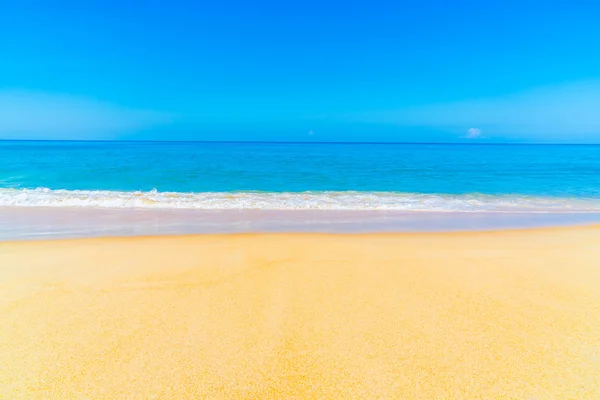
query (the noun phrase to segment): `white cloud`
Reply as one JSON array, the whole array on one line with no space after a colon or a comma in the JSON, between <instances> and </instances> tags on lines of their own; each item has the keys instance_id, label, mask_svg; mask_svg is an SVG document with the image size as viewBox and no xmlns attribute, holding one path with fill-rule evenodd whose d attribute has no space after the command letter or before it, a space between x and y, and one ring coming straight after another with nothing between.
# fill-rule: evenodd
<instances>
[{"instance_id":1,"label":"white cloud","mask_svg":"<svg viewBox=\"0 0 600 400\"><path fill-rule=\"evenodd\" d=\"M474 139L481 138L482 136L481 130L477 128L469 128L466 135L463 137L469 139Z\"/></svg>"},{"instance_id":2,"label":"white cloud","mask_svg":"<svg viewBox=\"0 0 600 400\"><path fill-rule=\"evenodd\" d=\"M167 114L151 111L123 108L118 106L86 98L64 95L22 91L2 91L0 95L0 139L74 139L81 140L104 139L114 139L120 135L135 132L169 122L171 117Z\"/></svg>"},{"instance_id":3,"label":"white cloud","mask_svg":"<svg viewBox=\"0 0 600 400\"><path fill-rule=\"evenodd\" d=\"M541 141L569 141L573 139L600 142L600 79L541 88L496 98L489 98L409 108L390 112L372 113L359 116L363 121L432 128L447 131L464 138L480 137L482 131L486 132L486 138L496 138ZM477 129L478 133L469 130ZM465 137L464 132L470 132Z\"/></svg>"}]
</instances>

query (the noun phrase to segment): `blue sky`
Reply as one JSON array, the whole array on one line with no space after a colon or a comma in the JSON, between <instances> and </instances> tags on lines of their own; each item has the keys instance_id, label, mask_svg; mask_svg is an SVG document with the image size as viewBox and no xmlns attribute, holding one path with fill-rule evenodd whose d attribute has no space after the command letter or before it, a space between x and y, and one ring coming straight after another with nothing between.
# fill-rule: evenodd
<instances>
[{"instance_id":1,"label":"blue sky","mask_svg":"<svg viewBox=\"0 0 600 400\"><path fill-rule=\"evenodd\" d=\"M489 2L477 1L236 1L71 1L21 0L0 2L0 138L31 139L262 140L290 141L529 142L600 142L600 2L517 1Z\"/></svg>"}]
</instances>

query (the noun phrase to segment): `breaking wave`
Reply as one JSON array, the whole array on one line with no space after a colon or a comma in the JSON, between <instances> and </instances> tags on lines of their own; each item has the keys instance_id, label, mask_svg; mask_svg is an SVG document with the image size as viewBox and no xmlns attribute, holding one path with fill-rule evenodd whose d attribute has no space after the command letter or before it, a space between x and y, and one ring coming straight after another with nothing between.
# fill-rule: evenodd
<instances>
[{"instance_id":1,"label":"breaking wave","mask_svg":"<svg viewBox=\"0 0 600 400\"><path fill-rule=\"evenodd\" d=\"M600 212L600 198L579 198L473 194L455 195L390 192L212 192L187 193L150 191L144 192L69 190L52 190L47 188L27 189L15 189L5 188L0 190L0 206L37 207L81 207L114 208L198 209L213 210L253 209L268 210L302 210L306 209L337 210L384 210L407 211L464 212Z\"/></svg>"}]
</instances>

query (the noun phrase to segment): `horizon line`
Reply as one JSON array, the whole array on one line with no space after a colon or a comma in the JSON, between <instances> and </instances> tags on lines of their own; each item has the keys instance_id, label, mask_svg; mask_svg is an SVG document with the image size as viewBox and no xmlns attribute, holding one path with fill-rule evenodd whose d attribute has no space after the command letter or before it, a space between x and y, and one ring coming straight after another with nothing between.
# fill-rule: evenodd
<instances>
[{"instance_id":1,"label":"horizon line","mask_svg":"<svg viewBox=\"0 0 600 400\"><path fill-rule=\"evenodd\" d=\"M193 143L207 143L224 144L229 143L236 144L332 144L346 144L359 145L363 144L380 145L485 145L548 145L593 146L599 146L600 142L596 143L572 143L550 142L447 142L389 142L375 141L371 142L367 141L351 141L347 142L343 141L273 141L215 140L111 140L93 139L89 140L85 139L0 139L0 142L67 142L90 143Z\"/></svg>"}]
</instances>

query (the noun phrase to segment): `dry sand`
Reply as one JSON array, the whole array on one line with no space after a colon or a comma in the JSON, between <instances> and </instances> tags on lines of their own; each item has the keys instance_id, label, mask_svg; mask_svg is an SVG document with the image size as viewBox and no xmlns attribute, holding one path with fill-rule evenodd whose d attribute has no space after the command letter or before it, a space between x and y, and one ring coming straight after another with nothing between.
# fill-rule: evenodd
<instances>
[{"instance_id":1,"label":"dry sand","mask_svg":"<svg viewBox=\"0 0 600 400\"><path fill-rule=\"evenodd\" d=\"M469 233L352 235L274 234L90 239L59 241L0 243L0 399L164 399L337 399L600 399L600 227L501 232Z\"/></svg>"}]
</instances>

